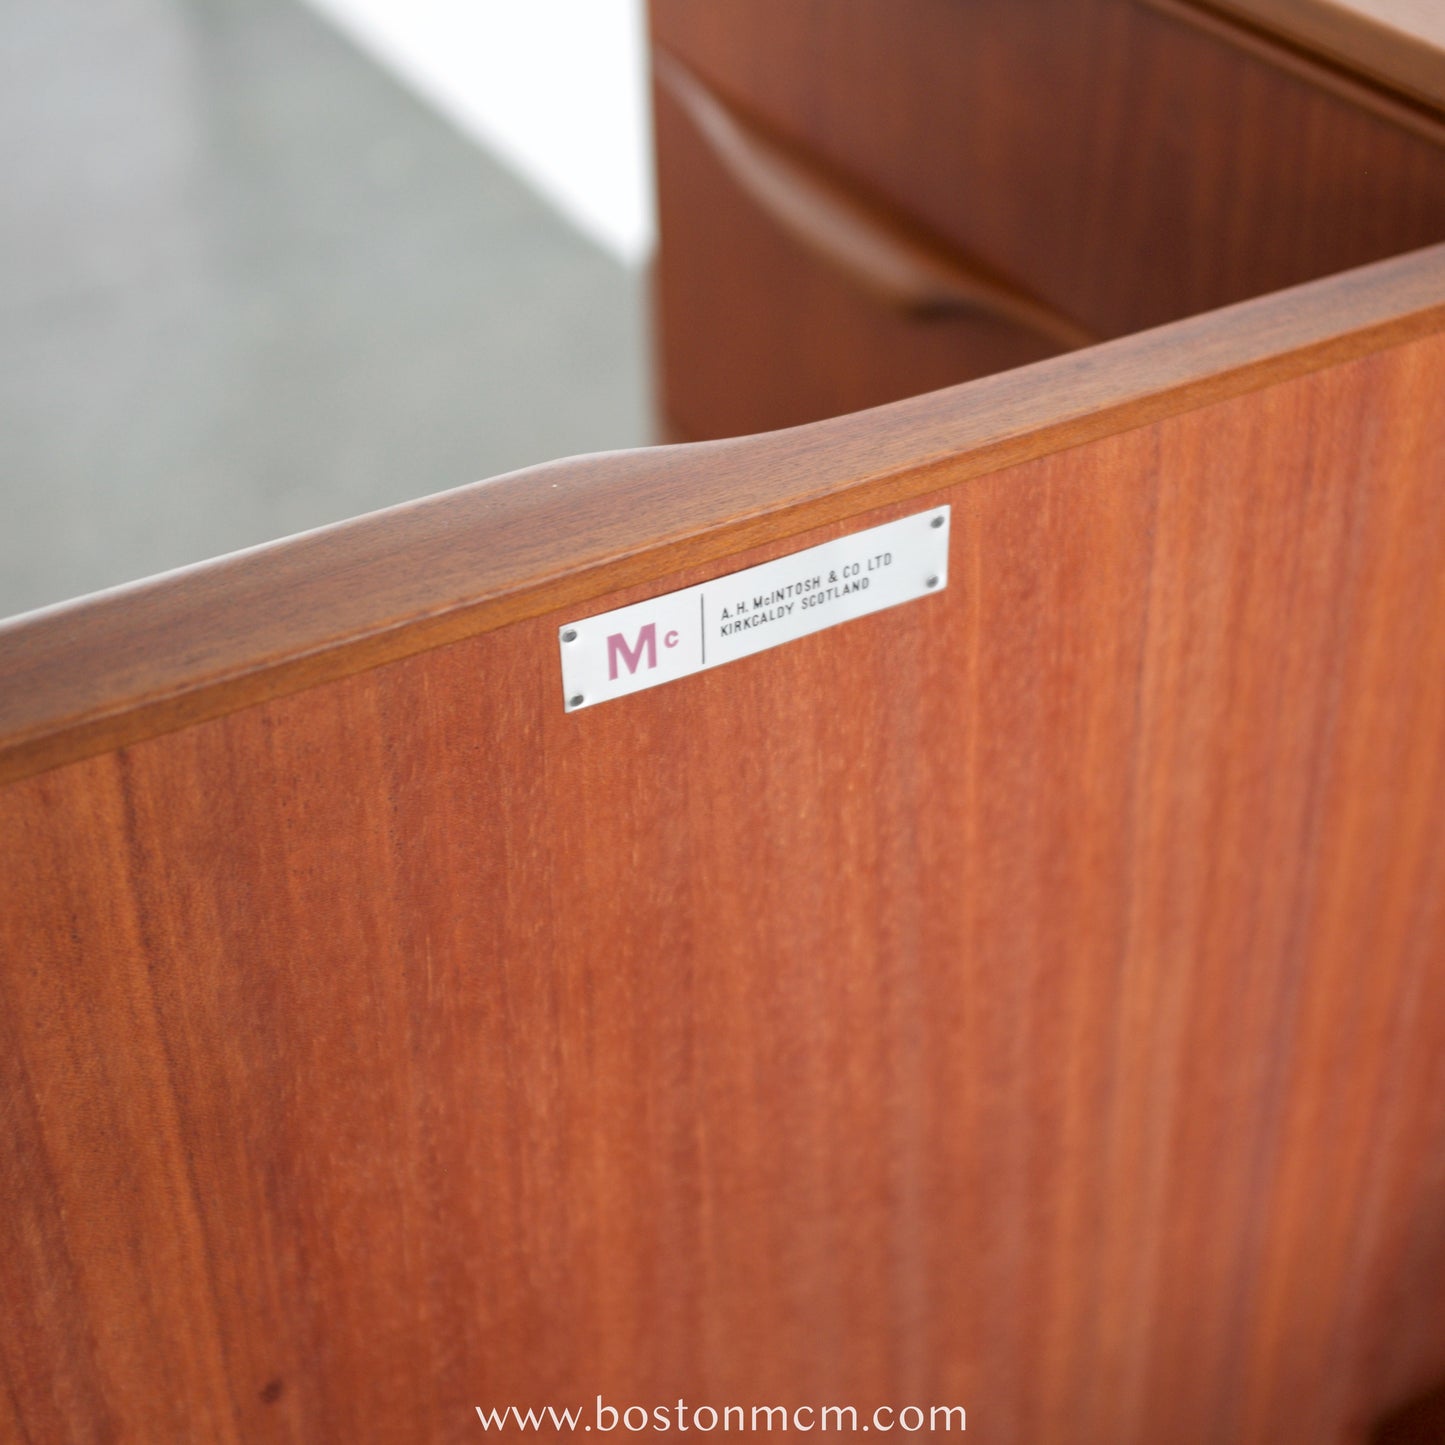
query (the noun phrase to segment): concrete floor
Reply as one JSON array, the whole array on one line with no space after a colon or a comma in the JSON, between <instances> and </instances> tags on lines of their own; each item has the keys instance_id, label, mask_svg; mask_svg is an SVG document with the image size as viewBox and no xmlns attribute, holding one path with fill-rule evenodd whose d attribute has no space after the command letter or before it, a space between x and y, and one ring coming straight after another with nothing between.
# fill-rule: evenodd
<instances>
[{"instance_id":1,"label":"concrete floor","mask_svg":"<svg viewBox=\"0 0 1445 1445\"><path fill-rule=\"evenodd\" d=\"M0 9L0 615L7 615L556 456L648 441L642 281L570 230L530 192L293 0L40 0Z\"/></svg>"}]
</instances>

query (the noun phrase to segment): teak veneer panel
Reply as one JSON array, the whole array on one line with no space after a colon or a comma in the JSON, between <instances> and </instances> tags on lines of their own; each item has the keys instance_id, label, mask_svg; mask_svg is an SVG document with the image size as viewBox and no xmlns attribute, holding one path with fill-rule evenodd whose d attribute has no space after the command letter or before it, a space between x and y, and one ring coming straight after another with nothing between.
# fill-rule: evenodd
<instances>
[{"instance_id":1,"label":"teak veneer panel","mask_svg":"<svg viewBox=\"0 0 1445 1445\"><path fill-rule=\"evenodd\" d=\"M1140 0L739 0L650 0L653 45L687 66L740 115L767 129L880 207L977 257L1096 336L1117 337L1445 240L1445 113L1414 107L1361 81L1342 92L1342 72L1185 0L1172 0L1167 14ZM665 384L698 363L692 352L727 341L726 331L698 333L687 351L687 313L666 336L679 355L664 354ZM659 268L682 267L697 287L686 236L670 250L669 227L688 195L672 196L663 178ZM753 278L720 266L710 281L746 295Z\"/></svg>"},{"instance_id":2,"label":"teak veneer panel","mask_svg":"<svg viewBox=\"0 0 1445 1445\"><path fill-rule=\"evenodd\" d=\"M584 603L608 588L649 580L936 487L1070 447L1439 329L1445 321L1445 245L868 413L766 436L572 459L485 482L0 624L0 782L557 608Z\"/></svg>"},{"instance_id":3,"label":"teak veneer panel","mask_svg":"<svg viewBox=\"0 0 1445 1445\"><path fill-rule=\"evenodd\" d=\"M1416 97L1445 115L1445 9L1435 0L1206 0L1363 73L1404 94Z\"/></svg>"},{"instance_id":4,"label":"teak veneer panel","mask_svg":"<svg viewBox=\"0 0 1445 1445\"><path fill-rule=\"evenodd\" d=\"M653 104L660 226L664 239L653 282L661 409L678 439L726 437L805 424L1026 365L1066 349L1058 341L980 308L924 317L884 301L797 240L737 184L667 85L656 85Z\"/></svg>"},{"instance_id":5,"label":"teak veneer panel","mask_svg":"<svg viewBox=\"0 0 1445 1445\"><path fill-rule=\"evenodd\" d=\"M226 714L31 773L0 790L0 1300L0 1436L25 1440L475 1440L477 1403L963 1403L972 1439L1035 1444L1343 1441L1445 1371L1445 346L1439 254L1324 287L1305 311L1276 303L1136 342L1129 367L1108 350L789 439L568 465L393 516L402 563L447 553L419 524L482 504L501 557L458 522L456 571L354 603L343 583L378 575L371 522L350 555L325 537L29 624L51 701L91 696L53 668L65 626L82 652L140 619L180 618L202 575L215 605L271 582L254 668L289 666L302 636L333 647L368 607L418 630L411 654L275 696L233 679ZM633 697L568 716L558 693L556 627L577 613L620 605L942 501L954 507L947 591ZM418 594L447 598L473 565L483 626L439 646ZM604 531L592 547L544 531L582 496ZM119 670L136 710L155 707L156 682ZM157 671L213 677L185 648ZM1234 360L1212 384L1195 344Z\"/></svg>"}]
</instances>

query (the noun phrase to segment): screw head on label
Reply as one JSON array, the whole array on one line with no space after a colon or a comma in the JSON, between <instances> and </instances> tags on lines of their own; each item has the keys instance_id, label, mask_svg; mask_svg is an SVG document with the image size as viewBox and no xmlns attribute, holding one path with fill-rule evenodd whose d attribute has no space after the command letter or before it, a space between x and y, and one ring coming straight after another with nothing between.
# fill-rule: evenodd
<instances>
[{"instance_id":1,"label":"screw head on label","mask_svg":"<svg viewBox=\"0 0 1445 1445\"><path fill-rule=\"evenodd\" d=\"M930 526L934 529L940 528L944 525L945 519L943 515L936 515L931 521Z\"/></svg>"},{"instance_id":2,"label":"screw head on label","mask_svg":"<svg viewBox=\"0 0 1445 1445\"><path fill-rule=\"evenodd\" d=\"M937 587L940 582L940 578L937 574L926 578L926 586L931 589Z\"/></svg>"},{"instance_id":3,"label":"screw head on label","mask_svg":"<svg viewBox=\"0 0 1445 1445\"><path fill-rule=\"evenodd\" d=\"M577 639L578 634L575 628L567 628L562 632L561 637L562 641L569 643Z\"/></svg>"},{"instance_id":4,"label":"screw head on label","mask_svg":"<svg viewBox=\"0 0 1445 1445\"><path fill-rule=\"evenodd\" d=\"M576 694L568 699L568 704L569 708L576 708L581 706L585 700L584 695L580 694Z\"/></svg>"}]
</instances>

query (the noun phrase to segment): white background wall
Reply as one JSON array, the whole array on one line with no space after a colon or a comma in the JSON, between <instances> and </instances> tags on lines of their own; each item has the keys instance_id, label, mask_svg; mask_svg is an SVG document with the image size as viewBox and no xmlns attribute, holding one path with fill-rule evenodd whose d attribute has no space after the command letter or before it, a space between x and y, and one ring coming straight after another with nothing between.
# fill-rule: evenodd
<instances>
[{"instance_id":1,"label":"white background wall","mask_svg":"<svg viewBox=\"0 0 1445 1445\"><path fill-rule=\"evenodd\" d=\"M627 264L640 264L651 251L653 235L649 116L646 85L644 0L307 0L375 58L527 181L581 230Z\"/></svg>"}]
</instances>

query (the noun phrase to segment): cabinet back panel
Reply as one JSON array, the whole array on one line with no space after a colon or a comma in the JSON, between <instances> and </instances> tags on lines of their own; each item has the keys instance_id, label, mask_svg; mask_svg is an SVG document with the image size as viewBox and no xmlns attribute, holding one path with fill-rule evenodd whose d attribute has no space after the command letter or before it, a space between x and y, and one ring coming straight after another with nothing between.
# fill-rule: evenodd
<instances>
[{"instance_id":1,"label":"cabinet back panel","mask_svg":"<svg viewBox=\"0 0 1445 1445\"><path fill-rule=\"evenodd\" d=\"M629 1404L961 1404L984 1441L1336 1441L1445 1371L1445 925L1445 339L1420 339L983 475L815 529L33 775L0 791L0 1191L8 1241L0 1256L0 1434L26 1439L451 1441L478 1437L474 1406ZM954 507L947 591L718 669L569 716L560 705L557 626L943 501Z\"/></svg>"}]
</instances>

